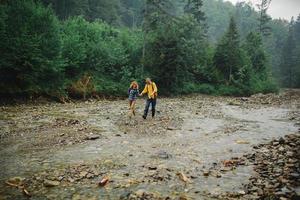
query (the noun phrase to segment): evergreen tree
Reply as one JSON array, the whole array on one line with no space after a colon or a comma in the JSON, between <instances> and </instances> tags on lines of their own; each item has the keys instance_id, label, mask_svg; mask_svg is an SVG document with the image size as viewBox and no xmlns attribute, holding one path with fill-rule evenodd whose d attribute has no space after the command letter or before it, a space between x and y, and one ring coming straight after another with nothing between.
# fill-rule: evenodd
<instances>
[{"instance_id":1,"label":"evergreen tree","mask_svg":"<svg viewBox=\"0 0 300 200\"><path fill-rule=\"evenodd\" d=\"M300 35L299 29L300 23L300 18L299 16L296 22L292 19L290 24L288 37L285 45L283 49L281 68L281 81L283 85L283 86L292 88L295 87L299 87L300 85L300 65L299 58L300 52L299 48L300 44L299 40L300 38L296 38Z\"/></svg>"},{"instance_id":2,"label":"evergreen tree","mask_svg":"<svg viewBox=\"0 0 300 200\"><path fill-rule=\"evenodd\" d=\"M65 20L70 17L72 16L76 16L81 15L86 16L88 13L89 8L89 4L88 0L42 0L42 2L46 5L51 5L53 9L57 15L60 19Z\"/></svg>"},{"instance_id":3,"label":"evergreen tree","mask_svg":"<svg viewBox=\"0 0 300 200\"><path fill-rule=\"evenodd\" d=\"M267 57L264 50L262 40L260 34L252 32L250 32L247 37L246 40L244 47L245 50L249 56L255 73L259 74L260 76L265 78L266 72L267 61Z\"/></svg>"},{"instance_id":4,"label":"evergreen tree","mask_svg":"<svg viewBox=\"0 0 300 200\"><path fill-rule=\"evenodd\" d=\"M259 14L259 32L264 36L269 36L271 33L271 29L268 23L270 22L271 18L267 13L270 4L272 0L261 0L261 2L262 3L258 4Z\"/></svg>"},{"instance_id":5,"label":"evergreen tree","mask_svg":"<svg viewBox=\"0 0 300 200\"><path fill-rule=\"evenodd\" d=\"M242 2L238 2L236 5L235 18L241 38L246 38L249 32L252 32L257 31L257 26L258 28L259 23L257 19L259 17L254 7L243 1Z\"/></svg>"},{"instance_id":6,"label":"evergreen tree","mask_svg":"<svg viewBox=\"0 0 300 200\"><path fill-rule=\"evenodd\" d=\"M65 20L70 17L79 16L79 15L84 16L84 18L90 21L93 21L97 19L101 19L110 24L116 25L120 25L120 0L40 0L46 5L51 5L53 9L57 15L61 20Z\"/></svg>"},{"instance_id":7,"label":"evergreen tree","mask_svg":"<svg viewBox=\"0 0 300 200\"><path fill-rule=\"evenodd\" d=\"M110 24L115 25L119 25L120 23L120 9L121 3L120 5L120 0L88 0L88 2L89 8L87 13L88 15L88 20L92 21L96 19L100 19Z\"/></svg>"},{"instance_id":8,"label":"evergreen tree","mask_svg":"<svg viewBox=\"0 0 300 200\"><path fill-rule=\"evenodd\" d=\"M207 46L206 39L202 36L205 31L197 20L196 16L188 14L188 15L181 17L175 17L171 14L169 14L168 10L161 6L155 5L157 10L153 9L151 10L152 16L150 13L150 22L155 22L149 24L151 28L147 38L147 53L145 57L146 65L146 72L153 76L159 85L162 92L166 94L171 93L181 93L186 82L193 82L193 74L200 65L205 65L206 57L206 51ZM167 8L173 7L166 0L163 5L168 5Z\"/></svg>"},{"instance_id":9,"label":"evergreen tree","mask_svg":"<svg viewBox=\"0 0 300 200\"><path fill-rule=\"evenodd\" d=\"M193 15L193 16L197 21L200 24L204 22L206 18L205 19L205 14L202 10L203 2L202 0L188 0L186 5L185 6L184 10L186 14L187 13Z\"/></svg>"},{"instance_id":10,"label":"evergreen tree","mask_svg":"<svg viewBox=\"0 0 300 200\"><path fill-rule=\"evenodd\" d=\"M300 14L299 14L294 26L295 39L296 43L296 47L295 52L296 56L295 65L295 76L296 78L295 83L295 87L299 88L300 86Z\"/></svg>"},{"instance_id":11,"label":"evergreen tree","mask_svg":"<svg viewBox=\"0 0 300 200\"><path fill-rule=\"evenodd\" d=\"M214 64L219 71L220 71L223 76L224 80L229 84L234 80L232 79L237 79L238 75L239 69L243 67L242 55L241 53L239 37L236 24L234 18L232 17L230 21L230 24L226 33L221 40L217 46L216 51L214 57Z\"/></svg>"},{"instance_id":12,"label":"evergreen tree","mask_svg":"<svg viewBox=\"0 0 300 200\"><path fill-rule=\"evenodd\" d=\"M141 26L143 20L143 16L144 0L121 0L121 9L120 7L121 13L122 23L126 26L133 28L136 28Z\"/></svg>"}]
</instances>

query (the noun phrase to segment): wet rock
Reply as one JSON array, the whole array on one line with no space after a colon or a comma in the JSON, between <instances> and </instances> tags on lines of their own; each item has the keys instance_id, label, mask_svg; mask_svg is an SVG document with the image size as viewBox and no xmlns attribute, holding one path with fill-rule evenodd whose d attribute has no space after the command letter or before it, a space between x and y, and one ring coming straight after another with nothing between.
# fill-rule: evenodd
<instances>
[{"instance_id":1,"label":"wet rock","mask_svg":"<svg viewBox=\"0 0 300 200\"><path fill-rule=\"evenodd\" d=\"M45 182L43 183L45 187L52 187L60 185L60 183L61 182L57 181L48 180L47 179L43 181Z\"/></svg>"},{"instance_id":2,"label":"wet rock","mask_svg":"<svg viewBox=\"0 0 300 200\"><path fill-rule=\"evenodd\" d=\"M245 97L243 97L242 96L241 101L248 101L249 99Z\"/></svg>"},{"instance_id":3,"label":"wet rock","mask_svg":"<svg viewBox=\"0 0 300 200\"><path fill-rule=\"evenodd\" d=\"M100 138L100 135L95 134L91 134L85 137L87 138L84 139L89 140L96 140Z\"/></svg>"},{"instance_id":4,"label":"wet rock","mask_svg":"<svg viewBox=\"0 0 300 200\"><path fill-rule=\"evenodd\" d=\"M143 195L147 192L145 191L146 190L140 189L136 191L135 194L137 197L143 197Z\"/></svg>"},{"instance_id":5,"label":"wet rock","mask_svg":"<svg viewBox=\"0 0 300 200\"><path fill-rule=\"evenodd\" d=\"M219 172L214 170L215 171L211 171L210 174L212 176L217 178L221 178L222 176Z\"/></svg>"},{"instance_id":6,"label":"wet rock","mask_svg":"<svg viewBox=\"0 0 300 200\"><path fill-rule=\"evenodd\" d=\"M300 178L300 174L298 173L292 173L290 174L291 178L299 180L298 179Z\"/></svg>"},{"instance_id":7,"label":"wet rock","mask_svg":"<svg viewBox=\"0 0 300 200\"><path fill-rule=\"evenodd\" d=\"M171 158L171 155L169 154L165 151L160 151L158 152L157 153L157 157L161 159L167 159Z\"/></svg>"},{"instance_id":8,"label":"wet rock","mask_svg":"<svg viewBox=\"0 0 300 200\"><path fill-rule=\"evenodd\" d=\"M285 142L285 141L282 137L278 140L279 144L284 144Z\"/></svg>"},{"instance_id":9,"label":"wet rock","mask_svg":"<svg viewBox=\"0 0 300 200\"><path fill-rule=\"evenodd\" d=\"M68 182L73 183L76 181L72 178L68 178L68 180L67 178Z\"/></svg>"},{"instance_id":10,"label":"wet rock","mask_svg":"<svg viewBox=\"0 0 300 200\"><path fill-rule=\"evenodd\" d=\"M203 176L209 176L210 172L206 170L204 171L203 172Z\"/></svg>"},{"instance_id":11,"label":"wet rock","mask_svg":"<svg viewBox=\"0 0 300 200\"><path fill-rule=\"evenodd\" d=\"M245 195L247 193L243 190L241 190L237 192L239 193L237 194L241 195Z\"/></svg>"},{"instance_id":12,"label":"wet rock","mask_svg":"<svg viewBox=\"0 0 300 200\"><path fill-rule=\"evenodd\" d=\"M155 166L149 166L148 169L151 170L157 170L157 167Z\"/></svg>"},{"instance_id":13,"label":"wet rock","mask_svg":"<svg viewBox=\"0 0 300 200\"><path fill-rule=\"evenodd\" d=\"M7 181L7 182L15 185L19 185L22 184L25 179L26 178L20 177L11 177L13 178L9 178Z\"/></svg>"},{"instance_id":14,"label":"wet rock","mask_svg":"<svg viewBox=\"0 0 300 200\"><path fill-rule=\"evenodd\" d=\"M300 134L292 134L266 144L258 145L258 148L255 147L256 153L251 156L244 156L251 162L255 164L254 170L257 172L257 177L252 177L250 185L249 183L246 187L250 193L255 191L261 198L265 195L270 196L282 197L288 199L292 199L296 194L295 187L299 186L300 180L300 176L298 171L299 167L299 146L292 144L296 141L300 140Z\"/></svg>"},{"instance_id":15,"label":"wet rock","mask_svg":"<svg viewBox=\"0 0 300 200\"><path fill-rule=\"evenodd\" d=\"M82 178L85 178L87 176L88 172L84 171L80 172L79 176Z\"/></svg>"},{"instance_id":16,"label":"wet rock","mask_svg":"<svg viewBox=\"0 0 300 200\"><path fill-rule=\"evenodd\" d=\"M168 125L167 130L176 130L176 127L169 126Z\"/></svg>"},{"instance_id":17,"label":"wet rock","mask_svg":"<svg viewBox=\"0 0 300 200\"><path fill-rule=\"evenodd\" d=\"M59 176L57 179L58 181L62 181L64 178L64 176Z\"/></svg>"},{"instance_id":18,"label":"wet rock","mask_svg":"<svg viewBox=\"0 0 300 200\"><path fill-rule=\"evenodd\" d=\"M129 197L131 193L130 191L127 191L123 192L120 196L120 200L127 200Z\"/></svg>"},{"instance_id":19,"label":"wet rock","mask_svg":"<svg viewBox=\"0 0 300 200\"><path fill-rule=\"evenodd\" d=\"M187 197L183 195L182 194L179 198L179 200L188 200L188 197Z\"/></svg>"}]
</instances>

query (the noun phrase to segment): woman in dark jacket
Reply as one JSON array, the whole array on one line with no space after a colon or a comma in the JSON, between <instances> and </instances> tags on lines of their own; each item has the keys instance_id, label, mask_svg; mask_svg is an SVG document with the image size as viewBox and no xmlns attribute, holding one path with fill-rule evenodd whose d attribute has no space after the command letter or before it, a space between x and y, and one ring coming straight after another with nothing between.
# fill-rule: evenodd
<instances>
[{"instance_id":1,"label":"woman in dark jacket","mask_svg":"<svg viewBox=\"0 0 300 200\"><path fill-rule=\"evenodd\" d=\"M133 81L130 86L129 91L128 89L129 97L129 102L130 112L130 116L135 115L135 108L136 100L139 94L139 87L137 82L135 81Z\"/></svg>"}]
</instances>

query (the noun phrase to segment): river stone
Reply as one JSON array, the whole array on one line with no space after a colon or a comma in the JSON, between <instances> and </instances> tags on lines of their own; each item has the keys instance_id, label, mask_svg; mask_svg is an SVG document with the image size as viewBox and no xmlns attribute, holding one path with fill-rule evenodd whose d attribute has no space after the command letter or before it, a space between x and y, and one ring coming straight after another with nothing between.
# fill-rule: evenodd
<instances>
[{"instance_id":1,"label":"river stone","mask_svg":"<svg viewBox=\"0 0 300 200\"><path fill-rule=\"evenodd\" d=\"M157 170L157 167L155 166L149 166L148 169L151 170Z\"/></svg>"},{"instance_id":2,"label":"river stone","mask_svg":"<svg viewBox=\"0 0 300 200\"><path fill-rule=\"evenodd\" d=\"M164 151L161 151L157 152L157 157L163 159L167 159L171 157L171 155Z\"/></svg>"},{"instance_id":3,"label":"river stone","mask_svg":"<svg viewBox=\"0 0 300 200\"><path fill-rule=\"evenodd\" d=\"M7 182L18 185L22 183L25 179L26 178L18 177L13 177L7 180L9 181Z\"/></svg>"},{"instance_id":4,"label":"river stone","mask_svg":"<svg viewBox=\"0 0 300 200\"><path fill-rule=\"evenodd\" d=\"M281 137L278 142L281 144L285 143L285 142L284 138Z\"/></svg>"},{"instance_id":5,"label":"river stone","mask_svg":"<svg viewBox=\"0 0 300 200\"><path fill-rule=\"evenodd\" d=\"M171 126L167 127L167 130L176 130L176 128Z\"/></svg>"},{"instance_id":6,"label":"river stone","mask_svg":"<svg viewBox=\"0 0 300 200\"><path fill-rule=\"evenodd\" d=\"M130 191L127 191L123 192L120 196L120 200L123 200L128 199L131 193Z\"/></svg>"},{"instance_id":7,"label":"river stone","mask_svg":"<svg viewBox=\"0 0 300 200\"><path fill-rule=\"evenodd\" d=\"M88 173L87 171L83 171L81 172L80 172L79 176L83 178L85 178Z\"/></svg>"},{"instance_id":8,"label":"river stone","mask_svg":"<svg viewBox=\"0 0 300 200\"><path fill-rule=\"evenodd\" d=\"M86 138L84 139L89 140L96 140L100 138L100 135L94 134L93 134L86 136Z\"/></svg>"},{"instance_id":9,"label":"river stone","mask_svg":"<svg viewBox=\"0 0 300 200\"><path fill-rule=\"evenodd\" d=\"M204 171L203 174L205 176L209 176L210 172L208 171Z\"/></svg>"},{"instance_id":10,"label":"river stone","mask_svg":"<svg viewBox=\"0 0 300 200\"><path fill-rule=\"evenodd\" d=\"M136 191L135 194L136 196L142 198L143 196L146 192L145 190L141 189L140 189Z\"/></svg>"},{"instance_id":11,"label":"river stone","mask_svg":"<svg viewBox=\"0 0 300 200\"><path fill-rule=\"evenodd\" d=\"M60 182L59 181L55 181L49 180L45 179L47 180L44 180L44 186L47 187L52 187L60 185Z\"/></svg>"}]
</instances>

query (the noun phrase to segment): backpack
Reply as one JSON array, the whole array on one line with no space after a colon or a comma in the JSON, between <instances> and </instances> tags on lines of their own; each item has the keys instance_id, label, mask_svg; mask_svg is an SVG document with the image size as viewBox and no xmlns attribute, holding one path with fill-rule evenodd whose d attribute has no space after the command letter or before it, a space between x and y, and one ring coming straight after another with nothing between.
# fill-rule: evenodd
<instances>
[{"instance_id":1,"label":"backpack","mask_svg":"<svg viewBox=\"0 0 300 200\"><path fill-rule=\"evenodd\" d=\"M154 94L154 99L156 99L158 95L158 93L156 91ZM154 85L153 87L154 82L153 81L151 85L152 87L153 92L154 90Z\"/></svg>"}]
</instances>

